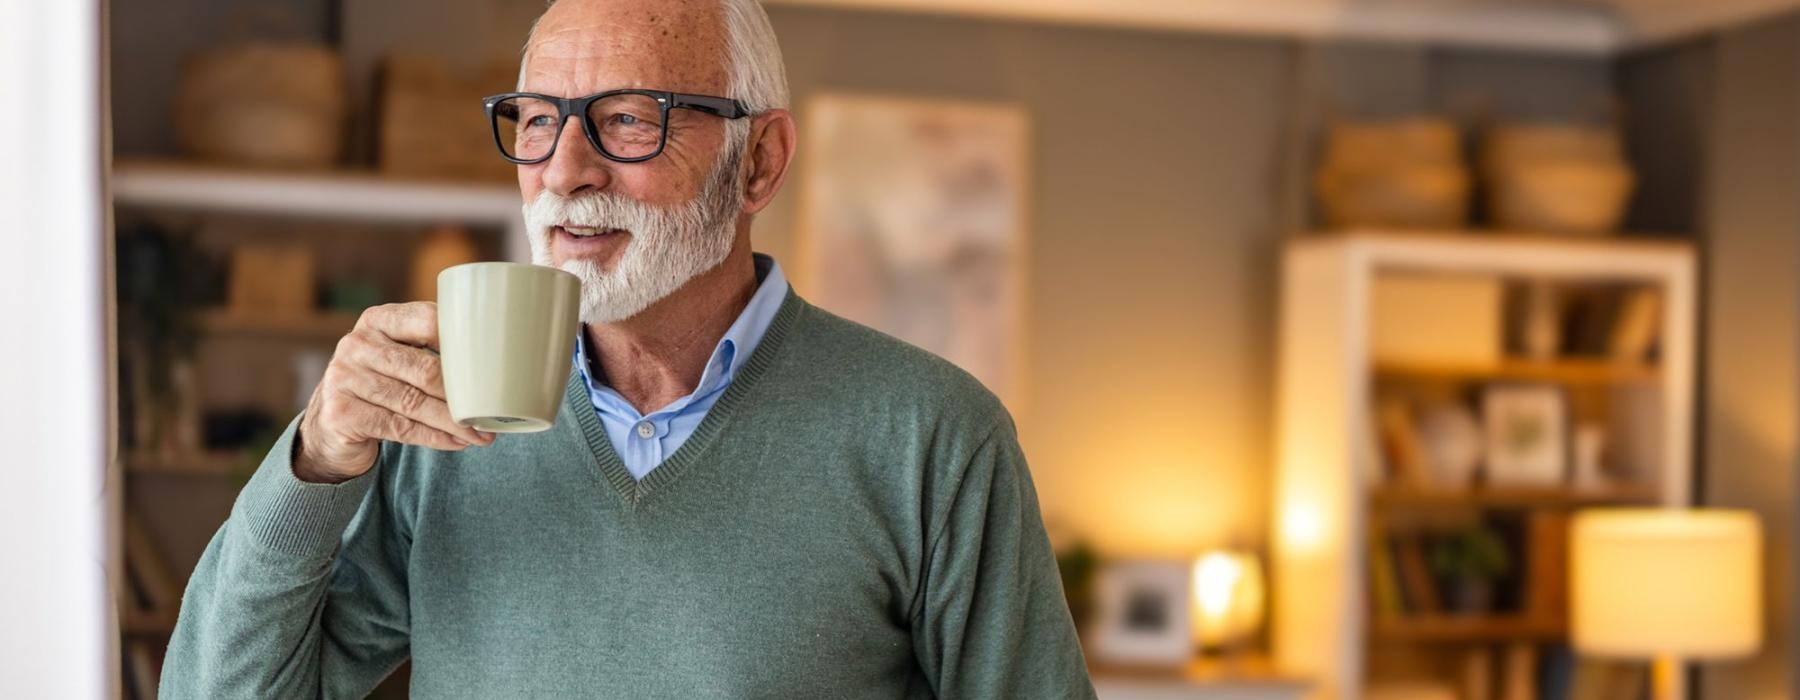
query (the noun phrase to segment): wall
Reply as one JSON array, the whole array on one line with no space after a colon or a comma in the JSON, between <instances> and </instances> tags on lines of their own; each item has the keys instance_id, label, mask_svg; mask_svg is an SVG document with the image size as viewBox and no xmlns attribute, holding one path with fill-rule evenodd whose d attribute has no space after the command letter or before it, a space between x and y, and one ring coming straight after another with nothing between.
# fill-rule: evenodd
<instances>
[{"instance_id":1,"label":"wall","mask_svg":"<svg viewBox=\"0 0 1800 700\"><path fill-rule=\"evenodd\" d=\"M1797 445L1800 421L1800 255L1800 18L1791 17L1718 34L1713 45L1712 110L1706 138L1709 145L1702 216L1707 255L1707 350L1704 419L1703 486L1707 505L1752 509L1763 518L1766 540L1766 639L1762 653L1750 661L1725 666L1703 676L1707 698L1791 698L1800 688L1793 676L1794 541Z\"/></svg>"},{"instance_id":2,"label":"wall","mask_svg":"<svg viewBox=\"0 0 1800 700\"><path fill-rule=\"evenodd\" d=\"M783 8L773 8L804 130L807 98L831 90L1010 102L1026 106L1033 120L1029 256L1028 381L1021 433L1052 529L1084 533L1107 552L1190 556L1201 546L1236 538L1259 542L1266 511L1267 426L1276 166L1284 128L1291 49L1276 42ZM796 187L756 223L757 246L778 256L793 259Z\"/></svg>"}]
</instances>

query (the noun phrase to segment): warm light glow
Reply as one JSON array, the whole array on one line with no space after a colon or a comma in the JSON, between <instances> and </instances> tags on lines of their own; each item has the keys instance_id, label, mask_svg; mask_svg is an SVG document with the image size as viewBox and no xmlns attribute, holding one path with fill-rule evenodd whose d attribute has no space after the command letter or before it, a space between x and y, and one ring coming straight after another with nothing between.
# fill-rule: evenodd
<instances>
[{"instance_id":1,"label":"warm light glow","mask_svg":"<svg viewBox=\"0 0 1800 700\"><path fill-rule=\"evenodd\" d=\"M1211 617L1222 617L1229 609L1233 591L1243 576L1243 567L1229 555L1223 552L1213 552L1202 557L1195 565L1195 598L1202 614Z\"/></svg>"},{"instance_id":2,"label":"warm light glow","mask_svg":"<svg viewBox=\"0 0 1800 700\"><path fill-rule=\"evenodd\" d=\"M1299 551L1313 551L1321 547L1324 540L1324 521L1319 508L1315 505L1294 499L1287 504L1281 515L1281 534L1288 545Z\"/></svg>"},{"instance_id":3,"label":"warm light glow","mask_svg":"<svg viewBox=\"0 0 1800 700\"><path fill-rule=\"evenodd\" d=\"M1221 550L1205 554L1194 564L1193 577L1194 612L1193 617L1195 639L1204 646L1227 646L1246 640L1261 626L1265 592L1260 563L1253 554Z\"/></svg>"},{"instance_id":4,"label":"warm light glow","mask_svg":"<svg viewBox=\"0 0 1800 700\"><path fill-rule=\"evenodd\" d=\"M1759 647L1761 635L1761 531L1753 514L1737 511L1659 509L1608 509L1579 513L1572 527L1572 634L1576 648L1590 654L1639 658L1662 655L1696 658L1722 658L1749 655Z\"/></svg>"}]
</instances>

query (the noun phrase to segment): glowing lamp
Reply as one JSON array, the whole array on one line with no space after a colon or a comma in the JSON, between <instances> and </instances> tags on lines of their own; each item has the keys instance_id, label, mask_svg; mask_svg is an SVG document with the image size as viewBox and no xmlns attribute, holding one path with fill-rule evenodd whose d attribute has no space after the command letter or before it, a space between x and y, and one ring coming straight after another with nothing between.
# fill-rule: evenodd
<instances>
[{"instance_id":1,"label":"glowing lamp","mask_svg":"<svg viewBox=\"0 0 1800 700\"><path fill-rule=\"evenodd\" d=\"M1256 556L1247 552L1224 550L1215 550L1200 557L1194 565L1192 580L1193 604L1191 617L1195 640L1204 648L1226 648L1245 642L1256 633L1262 623L1265 594L1265 588L1262 568Z\"/></svg>"},{"instance_id":2,"label":"glowing lamp","mask_svg":"<svg viewBox=\"0 0 1800 700\"><path fill-rule=\"evenodd\" d=\"M1654 685L1658 699L1676 698L1681 658L1718 659L1754 654L1761 641L1761 530L1753 514L1740 511L1661 509L1600 509L1578 513L1572 527L1571 577L1572 637L1575 648L1593 656L1654 659Z\"/></svg>"}]
</instances>

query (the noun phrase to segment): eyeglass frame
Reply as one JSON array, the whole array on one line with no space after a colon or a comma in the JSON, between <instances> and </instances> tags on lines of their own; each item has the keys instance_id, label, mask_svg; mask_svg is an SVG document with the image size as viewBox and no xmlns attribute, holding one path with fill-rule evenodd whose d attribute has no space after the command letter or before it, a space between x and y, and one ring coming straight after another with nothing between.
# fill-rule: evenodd
<instances>
[{"instance_id":1,"label":"eyeglass frame","mask_svg":"<svg viewBox=\"0 0 1800 700\"><path fill-rule=\"evenodd\" d=\"M647 161L660 155L667 145L669 113L675 108L690 109L727 119L738 119L751 115L750 111L741 101L729 98L646 89L617 89L580 97L566 98L526 92L504 93L483 98L484 108L497 148L505 160L520 165L530 165L545 162L554 156L563 129L571 116L579 116L584 135L597 152L609 160L621 163L633 163ZM643 95L656 99L661 107L659 141L654 151L644 156L626 158L613 155L601 144L596 127L587 111L593 103L606 98L629 94ZM508 99L533 98L556 104L558 111L558 126L549 151L537 159L522 159L509 154L500 134L499 116L495 113L498 105Z\"/></svg>"}]
</instances>

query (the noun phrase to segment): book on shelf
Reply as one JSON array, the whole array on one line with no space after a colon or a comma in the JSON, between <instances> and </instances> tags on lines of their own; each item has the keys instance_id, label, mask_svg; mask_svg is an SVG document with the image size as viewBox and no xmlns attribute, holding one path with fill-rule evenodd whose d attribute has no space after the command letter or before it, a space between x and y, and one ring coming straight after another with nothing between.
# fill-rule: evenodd
<instances>
[{"instance_id":1,"label":"book on shelf","mask_svg":"<svg viewBox=\"0 0 1800 700\"><path fill-rule=\"evenodd\" d=\"M1371 591L1377 616L1386 619L1396 619L1406 612L1401 596L1397 573L1393 564L1389 546L1379 534L1372 534L1369 541L1370 559Z\"/></svg>"},{"instance_id":2,"label":"book on shelf","mask_svg":"<svg viewBox=\"0 0 1800 700\"><path fill-rule=\"evenodd\" d=\"M1606 358L1623 362L1643 362L1652 359L1661 330L1662 294L1655 287L1606 285L1575 290L1570 296L1564 321L1563 354L1578 357Z\"/></svg>"},{"instance_id":3,"label":"book on shelf","mask_svg":"<svg viewBox=\"0 0 1800 700\"><path fill-rule=\"evenodd\" d=\"M1499 695L1500 700L1538 700L1535 673L1539 664L1539 656L1537 646L1529 643L1514 643L1506 646Z\"/></svg>"},{"instance_id":4,"label":"book on shelf","mask_svg":"<svg viewBox=\"0 0 1800 700\"><path fill-rule=\"evenodd\" d=\"M1535 619L1546 620L1560 619L1566 616L1568 607L1567 579L1569 574L1568 545L1569 515L1565 512L1545 510L1531 513L1527 518L1526 527L1525 568L1526 584L1525 607L1527 614Z\"/></svg>"},{"instance_id":5,"label":"book on shelf","mask_svg":"<svg viewBox=\"0 0 1800 700\"><path fill-rule=\"evenodd\" d=\"M1616 324L1620 309L1619 296L1615 290L1603 287L1587 287L1571 291L1567 304L1567 311L1563 321L1564 326L1562 354L1566 356L1585 357L1605 357L1609 352L1613 329Z\"/></svg>"},{"instance_id":6,"label":"book on shelf","mask_svg":"<svg viewBox=\"0 0 1800 700\"><path fill-rule=\"evenodd\" d=\"M1660 328L1660 316L1662 312L1661 294L1653 288L1641 287L1624 291L1616 325L1612 329L1608 345L1609 355L1613 360L1623 362L1640 362L1649 360L1653 353Z\"/></svg>"},{"instance_id":7,"label":"book on shelf","mask_svg":"<svg viewBox=\"0 0 1800 700\"><path fill-rule=\"evenodd\" d=\"M1408 604L1408 613L1418 615L1435 615L1443 612L1444 608L1439 593L1439 585L1432 573L1426 554L1426 544L1421 535L1395 535L1390 541L1394 551L1393 556L1398 568L1402 597Z\"/></svg>"},{"instance_id":8,"label":"book on shelf","mask_svg":"<svg viewBox=\"0 0 1800 700\"><path fill-rule=\"evenodd\" d=\"M138 700L153 700L157 697L160 680L160 670L161 662L157 657L157 651L145 640L130 640L123 648L123 660L126 667L122 679L124 696Z\"/></svg>"},{"instance_id":9,"label":"book on shelf","mask_svg":"<svg viewBox=\"0 0 1800 700\"><path fill-rule=\"evenodd\" d=\"M127 508L122 529L128 582L131 584L132 601L138 609L148 612L173 611L179 606L181 591L180 583L168 567L166 561L141 519L133 510Z\"/></svg>"},{"instance_id":10,"label":"book on shelf","mask_svg":"<svg viewBox=\"0 0 1800 700\"><path fill-rule=\"evenodd\" d=\"M1383 478L1385 483L1418 486L1431 486L1428 456L1418 431L1411 407L1403 398L1391 397L1380 401L1377 410L1378 442L1382 447L1385 468Z\"/></svg>"},{"instance_id":11,"label":"book on shelf","mask_svg":"<svg viewBox=\"0 0 1800 700\"><path fill-rule=\"evenodd\" d=\"M1575 664L1571 686L1565 700L1638 700L1647 696L1649 677L1647 663L1587 658L1578 658ZM1544 700L1556 700L1551 697Z\"/></svg>"}]
</instances>

